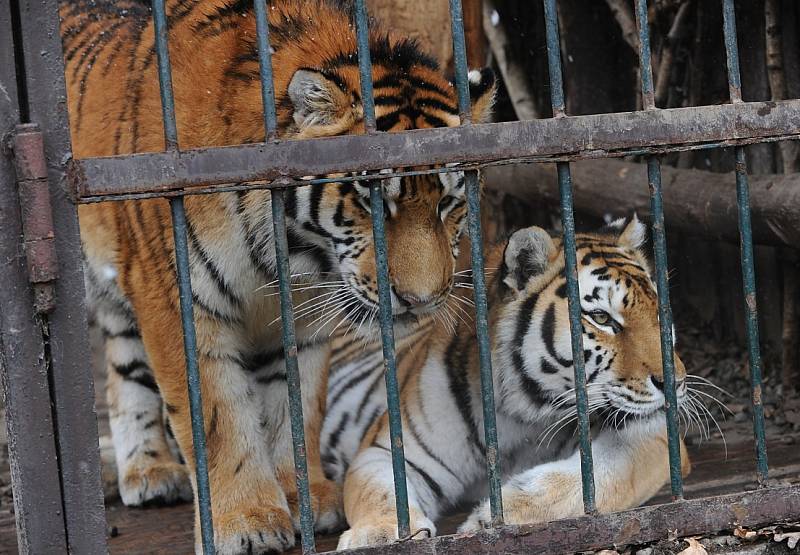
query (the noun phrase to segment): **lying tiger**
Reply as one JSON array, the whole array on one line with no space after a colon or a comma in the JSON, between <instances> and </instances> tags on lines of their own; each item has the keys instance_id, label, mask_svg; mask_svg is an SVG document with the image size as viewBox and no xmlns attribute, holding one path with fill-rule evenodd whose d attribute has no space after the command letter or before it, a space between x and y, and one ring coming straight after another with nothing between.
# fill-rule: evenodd
<instances>
[{"instance_id":1,"label":"lying tiger","mask_svg":"<svg viewBox=\"0 0 800 555\"><path fill-rule=\"evenodd\" d=\"M278 297L262 286L276 282L270 191L249 191L190 197L185 200L215 539L218 554L277 552L294 544L297 519L295 481L286 394L270 395L269 384L285 380ZM192 498L194 461L169 204L165 199L82 205L79 212L89 300L105 337L110 421L122 499L127 506ZM285 196L291 269L306 282L295 295L296 306L322 293L328 299L297 319L297 332L313 510L318 531L335 528L341 519L340 487L324 478L319 455L319 434L325 403L329 332L347 320L358 321L377 312L377 289L368 186L363 183L342 182L289 189ZM150 0L63 0L60 11L73 151L76 158L158 151L165 149ZM179 143L182 149L264 141L264 135L254 4L251 0L166 0ZM355 29L344 0L271 0L268 11L280 139L303 139L364 132ZM389 271L398 324L435 309L449 293L466 211L463 176L448 174L385 179L385 197ZM378 130L389 132L460 124L455 89L436 63L411 41L373 25L369 36ZM495 91L491 70L469 72L473 122L487 120ZM164 406L186 467L172 452L162 419Z\"/></svg>"},{"instance_id":2,"label":"lying tiger","mask_svg":"<svg viewBox=\"0 0 800 555\"><path fill-rule=\"evenodd\" d=\"M533 226L514 233L506 244L487 252L487 267L499 267L488 283L496 408L502 467L506 477L502 490L506 524L529 523L579 515L583 513L580 466L575 437L574 384L562 241ZM627 225L621 219L599 233L577 235L585 365L594 436L593 447L598 510L608 512L636 506L651 497L669 478L656 290L642 248L646 229L635 216ZM426 529L435 534L435 519L485 481L485 454L478 359L474 326L464 318L454 330L431 319L398 343L404 441L412 533ZM323 427L323 457L333 477L344 480L345 513L350 527L340 538L339 549L393 541L397 535L390 443L380 353L355 356L357 346L346 346L337 357L351 361L332 370L329 386L329 412ZM490 522L488 502L482 502L459 530L475 530ZM685 367L675 356L679 406L686 403ZM687 474L691 465L681 442L683 472Z\"/></svg>"}]
</instances>

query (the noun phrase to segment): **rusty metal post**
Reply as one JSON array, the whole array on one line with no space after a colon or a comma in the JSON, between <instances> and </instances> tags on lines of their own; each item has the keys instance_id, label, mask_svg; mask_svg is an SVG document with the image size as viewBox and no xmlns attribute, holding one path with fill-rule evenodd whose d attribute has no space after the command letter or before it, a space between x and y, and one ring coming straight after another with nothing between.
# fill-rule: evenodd
<instances>
[{"instance_id":1,"label":"rusty metal post","mask_svg":"<svg viewBox=\"0 0 800 555\"><path fill-rule=\"evenodd\" d=\"M15 70L11 12L8 2L0 6L0 132L0 254L0 370L5 408L18 546L6 545L9 550L24 553L66 553L66 537L44 343L39 320L33 309L33 293L27 277L25 258L21 249L22 226L9 140L20 117L19 113Z\"/></svg>"},{"instance_id":2,"label":"rusty metal post","mask_svg":"<svg viewBox=\"0 0 800 555\"><path fill-rule=\"evenodd\" d=\"M56 250L59 254L59 279L55 281L55 309L46 317L49 349L49 372L63 500L63 520L66 524L68 550L72 553L106 553L106 525L100 476L100 460L89 343L81 248L76 207L66 195L65 166L71 155L62 49L59 28L58 0L18 0L18 36L22 38L21 45L17 45L18 64L25 69L25 97L29 121L38 123L42 133L52 209Z\"/></svg>"}]
</instances>

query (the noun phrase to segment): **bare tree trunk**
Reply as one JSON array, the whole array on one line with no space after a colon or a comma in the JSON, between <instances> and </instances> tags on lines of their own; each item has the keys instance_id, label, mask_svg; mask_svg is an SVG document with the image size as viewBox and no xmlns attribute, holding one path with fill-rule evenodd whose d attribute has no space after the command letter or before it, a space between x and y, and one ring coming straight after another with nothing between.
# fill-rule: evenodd
<instances>
[{"instance_id":1,"label":"bare tree trunk","mask_svg":"<svg viewBox=\"0 0 800 555\"><path fill-rule=\"evenodd\" d=\"M734 244L738 242L737 198L732 175L695 170L681 170L663 165L662 170L664 209L668 227L672 230L685 232L691 235ZM649 213L649 197L645 165L613 159L603 159L572 163L574 205L577 211L602 219L607 213L618 216L635 211L645 215ZM750 183L752 220L754 240L761 245L800 245L800 173L787 176L781 175L751 176ZM549 204L554 205L559 201L555 170L553 164L527 164L489 167L483 170L487 186L508 192L533 205Z\"/></svg>"}]
</instances>

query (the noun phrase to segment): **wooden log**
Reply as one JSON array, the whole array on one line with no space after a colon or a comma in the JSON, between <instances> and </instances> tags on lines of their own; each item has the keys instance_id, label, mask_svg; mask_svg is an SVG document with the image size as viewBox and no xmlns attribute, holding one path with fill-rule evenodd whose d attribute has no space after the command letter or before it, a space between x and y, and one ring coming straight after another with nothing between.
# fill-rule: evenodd
<instances>
[{"instance_id":1,"label":"wooden log","mask_svg":"<svg viewBox=\"0 0 800 555\"><path fill-rule=\"evenodd\" d=\"M691 235L738 243L738 227L735 182L734 175L663 166L662 173L665 217L668 231L681 231ZM576 162L572 166L575 210L598 218L606 215L621 216L635 212L644 217L649 215L649 196L645 165L612 159ZM797 247L800 243L800 174L784 175L759 175L750 177L750 191L754 242L759 244ZM533 204L558 203L558 191L555 168L552 164L521 164L485 168L483 172L488 187L497 188Z\"/></svg>"}]
</instances>

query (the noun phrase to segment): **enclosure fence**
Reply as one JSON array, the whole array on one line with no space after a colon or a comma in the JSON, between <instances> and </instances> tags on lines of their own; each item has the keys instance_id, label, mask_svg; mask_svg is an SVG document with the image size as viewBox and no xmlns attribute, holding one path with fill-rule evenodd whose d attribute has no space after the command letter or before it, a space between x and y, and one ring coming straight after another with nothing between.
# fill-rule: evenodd
<instances>
[{"instance_id":1,"label":"enclosure fence","mask_svg":"<svg viewBox=\"0 0 800 555\"><path fill-rule=\"evenodd\" d=\"M33 291L22 263L2 269L7 289L0 288L3 351L18 534L21 549L40 554L61 545L77 553L104 553L106 540L90 374L75 203L168 197L171 208L190 403L203 552L215 552L184 206L184 195L268 188L271 194L284 349L299 504L303 553L315 552L291 291L284 195L286 188L364 179L369 185L380 303L380 314L399 537L410 536L408 503L390 297L382 184L374 175L387 168L435 167L439 169L395 171L379 178L458 170L465 173L485 434L488 488L493 532L397 543L364 553L578 551L624 543L654 541L675 528L682 535L760 524L800 515L800 486L769 487L761 388L762 379L745 144L800 138L800 101L742 102L734 0L717 0L723 13L730 104L670 109L655 108L646 0L635 0L643 111L569 117L565 108L556 0L543 0L553 118L478 125L471 122L461 0L449 0L461 126L394 133L376 132L365 0L356 0L355 18L366 134L297 141L278 140L266 0L254 0L264 115L264 143L180 151L168 53L168 20L163 0L152 0L166 152L71 160L56 0L12 0L12 8L0 14L0 79L20 90L7 91L9 111L0 124L37 123L44 138L46 159L36 175L27 175L17 156L19 188L30 181L50 182L60 275L44 282L55 288L57 305L40 311L29 302ZM503 510L483 258L478 169L493 163L556 162L563 232L585 517L546 524L503 527ZM632 154L645 155L650 194L673 503L604 515L597 515L582 338L570 161ZM735 147L741 257L750 369L757 490L695 501L683 497L660 157L664 152ZM21 228L11 168L0 158L0 212L4 215L0 251L5 260L15 260ZM350 177L302 179L302 177L346 172Z\"/></svg>"}]
</instances>

